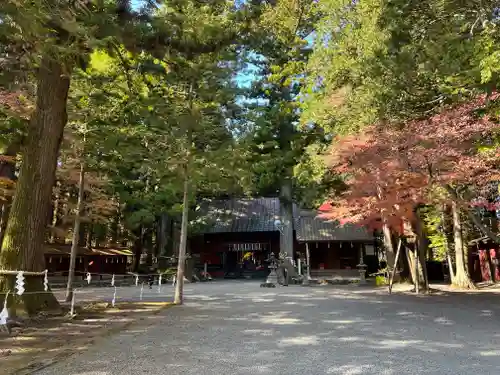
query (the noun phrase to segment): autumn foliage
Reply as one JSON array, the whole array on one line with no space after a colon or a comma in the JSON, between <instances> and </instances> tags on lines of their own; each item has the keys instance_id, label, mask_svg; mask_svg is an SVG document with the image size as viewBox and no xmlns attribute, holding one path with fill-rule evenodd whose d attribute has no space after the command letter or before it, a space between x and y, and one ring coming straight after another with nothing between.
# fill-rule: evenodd
<instances>
[{"instance_id":1,"label":"autumn foliage","mask_svg":"<svg viewBox=\"0 0 500 375\"><path fill-rule=\"evenodd\" d=\"M485 97L480 97L465 104L447 108L440 113L426 119L411 121L398 128L382 124L371 126L359 135L338 138L332 149L332 168L338 173L345 174L348 190L331 201L332 209L323 216L337 219L344 222L353 222L375 225L383 216L394 229L401 228L401 218L411 219L417 204L430 203L437 199L446 199L445 195L435 193L442 188L466 185L478 190L494 181L500 180L499 166L500 154L497 141L500 128L498 121L487 115L481 114L479 110L485 106ZM499 95L495 95L489 100L496 100Z\"/></svg>"},{"instance_id":2,"label":"autumn foliage","mask_svg":"<svg viewBox=\"0 0 500 375\"><path fill-rule=\"evenodd\" d=\"M17 91L13 92L7 91L0 89L0 111L9 116L19 117L27 119L33 110L33 104L27 99L30 95Z\"/></svg>"}]
</instances>

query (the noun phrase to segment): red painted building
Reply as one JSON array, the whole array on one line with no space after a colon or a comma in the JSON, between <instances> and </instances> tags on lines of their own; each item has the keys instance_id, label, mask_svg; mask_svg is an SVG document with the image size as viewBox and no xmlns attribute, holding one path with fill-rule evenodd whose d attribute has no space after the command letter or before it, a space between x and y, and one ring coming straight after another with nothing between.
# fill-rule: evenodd
<instances>
[{"instance_id":1,"label":"red painted building","mask_svg":"<svg viewBox=\"0 0 500 375\"><path fill-rule=\"evenodd\" d=\"M83 276L88 272L101 275L110 274L124 275L128 272L128 267L131 263L133 254L128 248L94 248L90 249L82 247L79 247L76 260L75 269L76 276ZM64 277L68 274L71 250L71 245L45 245L45 260L46 268L50 274L59 274Z\"/></svg>"},{"instance_id":2,"label":"red painted building","mask_svg":"<svg viewBox=\"0 0 500 375\"><path fill-rule=\"evenodd\" d=\"M472 241L469 245L469 269L472 279L476 282L500 282L500 250L499 245L495 243L490 239L485 237Z\"/></svg>"}]
</instances>

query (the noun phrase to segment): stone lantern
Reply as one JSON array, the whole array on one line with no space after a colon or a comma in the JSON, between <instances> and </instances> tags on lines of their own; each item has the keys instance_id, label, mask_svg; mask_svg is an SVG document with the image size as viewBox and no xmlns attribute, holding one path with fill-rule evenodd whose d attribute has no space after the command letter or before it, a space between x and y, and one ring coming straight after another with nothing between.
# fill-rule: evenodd
<instances>
[{"instance_id":1,"label":"stone lantern","mask_svg":"<svg viewBox=\"0 0 500 375\"><path fill-rule=\"evenodd\" d=\"M360 285L362 285L366 284L366 271L367 265L365 264L364 263L363 248L361 246L360 251L360 261L358 265L356 266L358 269L360 276Z\"/></svg>"},{"instance_id":2,"label":"stone lantern","mask_svg":"<svg viewBox=\"0 0 500 375\"><path fill-rule=\"evenodd\" d=\"M269 274L267 278L265 283L261 284L261 288L262 287L274 288L278 282L278 278L277 276L276 269L278 268L277 261L273 252L272 254L272 251L268 259L266 260L269 264L270 273Z\"/></svg>"}]
</instances>

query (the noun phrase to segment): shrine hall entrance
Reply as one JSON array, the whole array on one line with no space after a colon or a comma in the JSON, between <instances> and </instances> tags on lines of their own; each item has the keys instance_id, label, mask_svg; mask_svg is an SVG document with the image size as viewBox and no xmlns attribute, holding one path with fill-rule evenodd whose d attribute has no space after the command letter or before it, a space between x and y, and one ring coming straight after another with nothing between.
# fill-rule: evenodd
<instances>
[{"instance_id":1,"label":"shrine hall entrance","mask_svg":"<svg viewBox=\"0 0 500 375\"><path fill-rule=\"evenodd\" d=\"M268 265L266 261L272 250L277 255L279 251L279 232L242 232L238 233L220 233L206 234L197 241L191 241L191 248L197 259L197 266L200 270L206 267L211 276L215 278L266 278L268 271Z\"/></svg>"},{"instance_id":2,"label":"shrine hall entrance","mask_svg":"<svg viewBox=\"0 0 500 375\"><path fill-rule=\"evenodd\" d=\"M232 243L227 245L227 249L221 252L222 260L222 265L225 273L225 277L230 278L238 278L242 277L249 278L253 278L260 274L266 273L267 267L266 259L268 259L270 252L270 243Z\"/></svg>"}]
</instances>

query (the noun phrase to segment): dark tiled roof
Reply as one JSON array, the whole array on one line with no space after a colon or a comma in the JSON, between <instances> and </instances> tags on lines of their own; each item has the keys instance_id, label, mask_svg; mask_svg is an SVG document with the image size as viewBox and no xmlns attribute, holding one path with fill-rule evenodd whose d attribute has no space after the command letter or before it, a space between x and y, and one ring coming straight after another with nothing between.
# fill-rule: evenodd
<instances>
[{"instance_id":1,"label":"dark tiled roof","mask_svg":"<svg viewBox=\"0 0 500 375\"><path fill-rule=\"evenodd\" d=\"M261 232L278 231L274 223L280 216L280 206L278 198L263 198L247 199L243 198L241 199L217 200L204 201L200 206L200 216L205 221L206 227L205 233L244 232Z\"/></svg>"},{"instance_id":2,"label":"dark tiled roof","mask_svg":"<svg viewBox=\"0 0 500 375\"><path fill-rule=\"evenodd\" d=\"M203 224L204 228L203 233L263 232L279 231L274 222L280 218L280 205L279 198L243 198L239 199L217 200L207 200L201 203L197 221ZM372 241L373 237L365 228L353 225L340 226L334 222L318 218L316 211L300 210L294 203L294 227L298 241Z\"/></svg>"},{"instance_id":3,"label":"dark tiled roof","mask_svg":"<svg viewBox=\"0 0 500 375\"><path fill-rule=\"evenodd\" d=\"M340 241L373 241L374 239L373 235L364 227L352 224L347 224L342 226L337 222L324 219L314 216L303 216L298 218L296 226L296 237L297 241L302 242Z\"/></svg>"}]
</instances>

